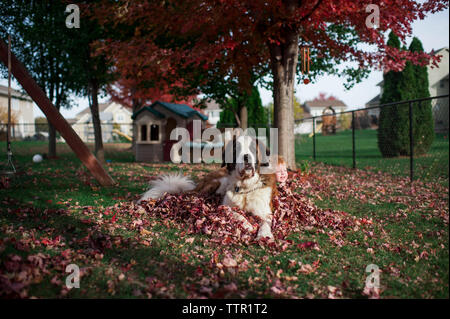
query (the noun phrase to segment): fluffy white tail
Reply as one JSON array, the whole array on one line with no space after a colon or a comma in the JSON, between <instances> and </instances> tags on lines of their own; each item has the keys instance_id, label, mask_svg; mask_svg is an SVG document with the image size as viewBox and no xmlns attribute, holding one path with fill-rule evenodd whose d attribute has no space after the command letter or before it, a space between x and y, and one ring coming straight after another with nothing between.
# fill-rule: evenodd
<instances>
[{"instance_id":1,"label":"fluffy white tail","mask_svg":"<svg viewBox=\"0 0 450 319\"><path fill-rule=\"evenodd\" d=\"M189 178L185 176L180 173L173 173L171 174L166 174L150 182L150 189L142 195L138 202L139 203L144 200L155 199L162 197L165 193L174 194L180 194L192 190L196 187L193 181Z\"/></svg>"}]
</instances>

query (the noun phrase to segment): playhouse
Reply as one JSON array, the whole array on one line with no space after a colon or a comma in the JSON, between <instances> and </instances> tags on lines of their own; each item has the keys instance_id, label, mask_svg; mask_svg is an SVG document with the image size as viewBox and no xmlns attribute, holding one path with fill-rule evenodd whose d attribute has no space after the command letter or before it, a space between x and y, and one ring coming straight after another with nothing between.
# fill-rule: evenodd
<instances>
[{"instance_id":1,"label":"playhouse","mask_svg":"<svg viewBox=\"0 0 450 319\"><path fill-rule=\"evenodd\" d=\"M336 115L336 111L330 106L323 110L322 123L322 135L336 134L336 126L337 122Z\"/></svg>"},{"instance_id":2,"label":"playhouse","mask_svg":"<svg viewBox=\"0 0 450 319\"><path fill-rule=\"evenodd\" d=\"M170 150L176 141L170 139L170 132L177 127L181 127L186 128L189 132L192 141L193 131L193 120L201 120L201 126L202 132L206 127L206 121L208 117L195 109L185 104L177 104L157 101L150 105L142 107L132 115L133 122L134 136L136 136L135 159L140 162L157 162L170 161Z\"/></svg>"}]
</instances>

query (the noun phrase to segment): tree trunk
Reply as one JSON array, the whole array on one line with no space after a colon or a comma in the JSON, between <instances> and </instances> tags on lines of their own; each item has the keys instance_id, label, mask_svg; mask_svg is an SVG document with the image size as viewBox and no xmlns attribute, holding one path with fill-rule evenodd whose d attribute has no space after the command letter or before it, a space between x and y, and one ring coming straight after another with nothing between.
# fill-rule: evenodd
<instances>
[{"instance_id":1,"label":"tree trunk","mask_svg":"<svg viewBox=\"0 0 450 319\"><path fill-rule=\"evenodd\" d=\"M243 104L240 108L240 116L239 114L240 120L240 127L245 131L248 127L248 111L246 106L244 105Z\"/></svg>"},{"instance_id":2,"label":"tree trunk","mask_svg":"<svg viewBox=\"0 0 450 319\"><path fill-rule=\"evenodd\" d=\"M133 132L132 139L132 144L131 149L133 152L134 153L136 146L136 141L138 129L137 127L133 127L132 132ZM142 102L139 100L133 99L132 102L132 114L133 114L138 110L139 110L142 105Z\"/></svg>"},{"instance_id":3,"label":"tree trunk","mask_svg":"<svg viewBox=\"0 0 450 319\"><path fill-rule=\"evenodd\" d=\"M102 132L100 118L99 114L98 95L99 88L97 83L94 79L91 82L91 94L92 102L90 106L91 110L92 120L94 129L95 147L95 153L97 158L101 164L105 164L104 151L102 137Z\"/></svg>"},{"instance_id":4,"label":"tree trunk","mask_svg":"<svg viewBox=\"0 0 450 319\"><path fill-rule=\"evenodd\" d=\"M284 33L284 41L278 45L274 44L269 44L271 59L271 65L274 83L273 95L274 101L274 124L278 131L278 153L283 156L287 163L289 169L296 169L295 156L294 116L293 101L296 68L298 60L298 44L299 36L298 31L286 29Z\"/></svg>"}]
</instances>

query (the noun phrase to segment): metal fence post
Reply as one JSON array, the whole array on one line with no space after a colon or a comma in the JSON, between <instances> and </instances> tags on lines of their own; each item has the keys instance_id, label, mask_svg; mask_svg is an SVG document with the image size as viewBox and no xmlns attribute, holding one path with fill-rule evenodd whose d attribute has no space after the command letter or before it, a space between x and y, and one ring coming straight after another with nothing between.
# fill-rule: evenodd
<instances>
[{"instance_id":1,"label":"metal fence post","mask_svg":"<svg viewBox=\"0 0 450 319\"><path fill-rule=\"evenodd\" d=\"M316 160L316 138L315 140L316 134L315 121L315 117L312 118L313 122L313 159Z\"/></svg>"},{"instance_id":2,"label":"metal fence post","mask_svg":"<svg viewBox=\"0 0 450 319\"><path fill-rule=\"evenodd\" d=\"M414 142L413 135L413 110L412 103L410 100L409 105L409 130L410 150L410 180L412 183L414 175L414 153L413 146Z\"/></svg>"},{"instance_id":3,"label":"metal fence post","mask_svg":"<svg viewBox=\"0 0 450 319\"><path fill-rule=\"evenodd\" d=\"M356 166L356 161L355 144L355 111L352 111L352 152L353 166L352 166L355 170Z\"/></svg>"}]
</instances>

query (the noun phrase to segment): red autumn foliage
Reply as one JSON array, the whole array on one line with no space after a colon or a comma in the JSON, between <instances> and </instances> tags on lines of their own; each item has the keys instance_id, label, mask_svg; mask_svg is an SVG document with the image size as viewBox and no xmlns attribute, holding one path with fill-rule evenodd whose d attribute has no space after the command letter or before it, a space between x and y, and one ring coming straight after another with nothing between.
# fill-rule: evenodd
<instances>
[{"instance_id":1,"label":"red autumn foliage","mask_svg":"<svg viewBox=\"0 0 450 319\"><path fill-rule=\"evenodd\" d=\"M348 1L326 0L307 1L285 0L257 0L251 1L229 0L216 0L120 1L114 2L103 0L91 7L100 23L107 28L111 28L121 35L107 39L99 43L99 49L110 56L120 77L137 81L140 88L153 87L171 90L183 88L186 95L198 94L202 85L219 77L233 80L244 91L253 85L252 76L272 75L276 126L279 130L279 148L290 169L295 169L294 141L291 137L294 127L292 98L299 55L299 46L308 47L316 59L323 60L331 66L343 62L352 62L356 67L350 70L352 75L358 70L377 68L385 70L399 70L403 68L407 60L423 65L431 61L436 64L439 57L423 53L395 49L386 45L385 33L391 30L403 40L410 34L413 21L424 18L426 14L440 11L448 7L448 0L430 0L424 3L408 0L391 1L381 0ZM378 29L367 27L366 22L369 15L365 9L370 4L378 5L381 17Z\"/></svg>"}]
</instances>

